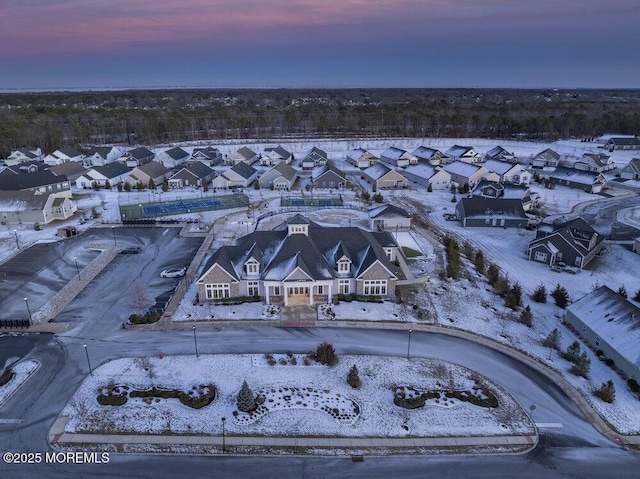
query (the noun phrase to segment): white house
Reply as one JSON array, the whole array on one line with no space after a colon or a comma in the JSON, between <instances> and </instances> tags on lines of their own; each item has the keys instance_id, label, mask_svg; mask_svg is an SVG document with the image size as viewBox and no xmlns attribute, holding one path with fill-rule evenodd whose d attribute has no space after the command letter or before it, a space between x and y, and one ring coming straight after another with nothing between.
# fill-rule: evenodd
<instances>
[{"instance_id":1,"label":"white house","mask_svg":"<svg viewBox=\"0 0 640 479\"><path fill-rule=\"evenodd\" d=\"M115 161L123 154L117 147L92 147L84 157L82 161L84 166L88 168L98 166L102 166Z\"/></svg>"},{"instance_id":2,"label":"white house","mask_svg":"<svg viewBox=\"0 0 640 479\"><path fill-rule=\"evenodd\" d=\"M522 165L499 160L488 160L482 165L491 173L496 173L499 177L499 181L504 182L526 185L530 184L532 175Z\"/></svg>"},{"instance_id":3,"label":"white house","mask_svg":"<svg viewBox=\"0 0 640 479\"><path fill-rule=\"evenodd\" d=\"M247 187L253 183L257 176L257 170L251 166L243 162L239 162L212 180L211 186L215 189L225 189L241 187Z\"/></svg>"},{"instance_id":4,"label":"white house","mask_svg":"<svg viewBox=\"0 0 640 479\"><path fill-rule=\"evenodd\" d=\"M21 148L14 150L12 150L10 155L4 160L6 166L14 166L18 165L22 163L34 161L43 161L44 156L40 148L30 147L25 148Z\"/></svg>"},{"instance_id":5,"label":"white house","mask_svg":"<svg viewBox=\"0 0 640 479\"><path fill-rule=\"evenodd\" d=\"M445 155L453 161L462 161L468 163L478 163L483 161L483 155L475 151L474 147L468 146L454 145L445 152Z\"/></svg>"},{"instance_id":6,"label":"white house","mask_svg":"<svg viewBox=\"0 0 640 479\"><path fill-rule=\"evenodd\" d=\"M380 161L394 167L406 167L410 165L414 165L418 163L418 158L411 153L405 150L395 147L390 147L381 153L380 157Z\"/></svg>"},{"instance_id":7,"label":"white house","mask_svg":"<svg viewBox=\"0 0 640 479\"><path fill-rule=\"evenodd\" d=\"M228 165L235 165L240 163L244 163L250 166L258 160L258 154L254 152L254 151L247 147L242 147L226 157L225 162Z\"/></svg>"},{"instance_id":8,"label":"white house","mask_svg":"<svg viewBox=\"0 0 640 479\"><path fill-rule=\"evenodd\" d=\"M260 166L274 166L282 161L288 164L293 160L293 156L291 152L288 151L281 146L274 147L269 147L265 148L260 158Z\"/></svg>"},{"instance_id":9,"label":"white house","mask_svg":"<svg viewBox=\"0 0 640 479\"><path fill-rule=\"evenodd\" d=\"M101 187L105 187L108 182L111 187L115 187L117 184L121 183L131 170L132 169L123 164L118 162L114 162L106 165L94 167L75 180L76 187L85 189L92 188L94 182Z\"/></svg>"},{"instance_id":10,"label":"white house","mask_svg":"<svg viewBox=\"0 0 640 479\"><path fill-rule=\"evenodd\" d=\"M58 165L71 161L82 162L82 155L79 151L72 147L65 147L56 151L44 157L44 163L50 166Z\"/></svg>"},{"instance_id":11,"label":"white house","mask_svg":"<svg viewBox=\"0 0 640 479\"><path fill-rule=\"evenodd\" d=\"M284 161L282 161L271 168L261 175L259 179L259 184L261 188L270 188L276 190L290 190L293 186L298 176L298 170L289 165Z\"/></svg>"},{"instance_id":12,"label":"white house","mask_svg":"<svg viewBox=\"0 0 640 479\"><path fill-rule=\"evenodd\" d=\"M361 169L365 169L371 166L380 161L379 158L369 151L362 148L358 148L352 150L347 153L346 157L346 161L351 164Z\"/></svg>"},{"instance_id":13,"label":"white house","mask_svg":"<svg viewBox=\"0 0 640 479\"><path fill-rule=\"evenodd\" d=\"M430 186L432 190L445 190L449 188L451 183L451 175L443 169L435 167L429 164L423 163L417 163L419 164L408 166L401 172L408 180L428 188Z\"/></svg>"}]
</instances>

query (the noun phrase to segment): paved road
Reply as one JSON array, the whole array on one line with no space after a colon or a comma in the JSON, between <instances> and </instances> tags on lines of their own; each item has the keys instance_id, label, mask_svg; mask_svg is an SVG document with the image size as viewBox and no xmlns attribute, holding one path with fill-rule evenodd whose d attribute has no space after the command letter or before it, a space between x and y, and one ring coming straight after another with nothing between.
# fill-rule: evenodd
<instances>
[{"instance_id":1,"label":"paved road","mask_svg":"<svg viewBox=\"0 0 640 479\"><path fill-rule=\"evenodd\" d=\"M606 477L614 469L617 477L636 477L640 459L637 455L618 448L596 432L566 395L544 377L510 358L481 346L455 338L431 334L413 333L411 356L439 357L464 365L494 378L507 387L523 406L536 405L534 419L539 423L560 423L563 427L541 430L540 447L526 455L513 457L423 458L393 458L367 459L360 465L341 458L206 458L142 456L113 456L109 465L90 466L68 465L12 466L0 464L0 477L65 477L67 473L77 477L179 477L186 471L208 477L212 470L224 477L237 474L240 467L244 477L301 476L396 476L419 477L428 472L445 472L456 477L511 477L516 470L519 477ZM16 451L49 451L45 433L88 372L82 344L87 343L94 367L109 360L125 356L193 353L192 331L146 332L121 330L109 323L93 328L83 328L52 340L46 345L37 345L30 354L46 365L30 379L29 386L19 390L0 412L3 419L22 418L20 424L0 424L0 449ZM201 354L286 351L306 352L325 339L333 343L339 353L406 355L407 332L344 329L268 328L234 328L226 329L199 330L198 343Z\"/></svg>"},{"instance_id":2,"label":"paved road","mask_svg":"<svg viewBox=\"0 0 640 479\"><path fill-rule=\"evenodd\" d=\"M640 206L640 195L636 195L617 199L609 199L583 206L578 206L576 213L584 217L599 233L609 235L609 239L616 240L632 240L640 235L640 230L633 227L617 221L617 213L624 209L634 207Z\"/></svg>"}]
</instances>

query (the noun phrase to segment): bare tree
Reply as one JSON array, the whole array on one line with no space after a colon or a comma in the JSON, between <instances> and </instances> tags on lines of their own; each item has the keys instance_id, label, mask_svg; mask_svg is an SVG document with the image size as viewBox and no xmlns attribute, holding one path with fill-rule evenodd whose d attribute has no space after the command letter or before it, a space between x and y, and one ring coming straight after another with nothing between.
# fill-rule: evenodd
<instances>
[{"instance_id":1,"label":"bare tree","mask_svg":"<svg viewBox=\"0 0 640 479\"><path fill-rule=\"evenodd\" d=\"M152 300L147 291L144 285L140 282L136 282L133 287L129 295L129 300L127 306L133 309L138 315L143 315L147 308L152 305Z\"/></svg>"}]
</instances>

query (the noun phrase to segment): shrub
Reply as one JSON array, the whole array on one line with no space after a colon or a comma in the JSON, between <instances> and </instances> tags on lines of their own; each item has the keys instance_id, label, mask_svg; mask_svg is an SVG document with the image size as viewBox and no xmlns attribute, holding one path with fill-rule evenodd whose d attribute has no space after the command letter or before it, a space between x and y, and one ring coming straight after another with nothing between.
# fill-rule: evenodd
<instances>
[{"instance_id":1,"label":"shrub","mask_svg":"<svg viewBox=\"0 0 640 479\"><path fill-rule=\"evenodd\" d=\"M586 352L583 352L576 360L573 365L569 370L569 372L577 376L581 376L582 377L587 378L590 370L590 364L591 362Z\"/></svg>"},{"instance_id":2,"label":"shrub","mask_svg":"<svg viewBox=\"0 0 640 479\"><path fill-rule=\"evenodd\" d=\"M120 406L124 405L127 401L127 392L121 394L115 395L110 394L106 395L97 395L97 401L100 405L105 406Z\"/></svg>"},{"instance_id":3,"label":"shrub","mask_svg":"<svg viewBox=\"0 0 640 479\"><path fill-rule=\"evenodd\" d=\"M545 287L544 284L539 284L536 288L533 293L532 298L535 302L542 303L546 303L547 299L547 292Z\"/></svg>"},{"instance_id":4,"label":"shrub","mask_svg":"<svg viewBox=\"0 0 640 479\"><path fill-rule=\"evenodd\" d=\"M519 320L520 323L524 324L529 327L533 326L532 325L532 314L531 309L529 305L527 305L523 310L520 315Z\"/></svg>"},{"instance_id":5,"label":"shrub","mask_svg":"<svg viewBox=\"0 0 640 479\"><path fill-rule=\"evenodd\" d=\"M336 355L334 347L328 342L325 341L318 346L316 352L316 361L317 361L324 365L333 366L338 363L338 356Z\"/></svg>"},{"instance_id":6,"label":"shrub","mask_svg":"<svg viewBox=\"0 0 640 479\"><path fill-rule=\"evenodd\" d=\"M154 312L152 313L147 313L143 315L131 314L128 319L131 324L148 324L157 322L160 319L161 315L159 312Z\"/></svg>"},{"instance_id":7,"label":"shrub","mask_svg":"<svg viewBox=\"0 0 640 479\"><path fill-rule=\"evenodd\" d=\"M542 345L546 347L552 348L558 350L559 348L560 331L556 328L555 327L543 341L542 340Z\"/></svg>"},{"instance_id":8,"label":"shrub","mask_svg":"<svg viewBox=\"0 0 640 479\"><path fill-rule=\"evenodd\" d=\"M569 361L574 363L578 360L581 350L579 343L575 340L567 349L565 352L560 353L561 357Z\"/></svg>"},{"instance_id":9,"label":"shrub","mask_svg":"<svg viewBox=\"0 0 640 479\"><path fill-rule=\"evenodd\" d=\"M640 386L636 380L632 378L631 378L627 380L627 383L630 389L635 393L640 393Z\"/></svg>"},{"instance_id":10,"label":"shrub","mask_svg":"<svg viewBox=\"0 0 640 479\"><path fill-rule=\"evenodd\" d=\"M628 295L625 287L624 286L620 286L620 287L618 290L618 294L625 298L627 298Z\"/></svg>"},{"instance_id":11,"label":"shrub","mask_svg":"<svg viewBox=\"0 0 640 479\"><path fill-rule=\"evenodd\" d=\"M608 380L606 383L602 383L601 387L594 391L594 395L599 398L608 403L614 402L615 398L615 388L612 380Z\"/></svg>"},{"instance_id":12,"label":"shrub","mask_svg":"<svg viewBox=\"0 0 640 479\"><path fill-rule=\"evenodd\" d=\"M354 364L349 371L347 378L347 382L352 388L356 389L360 387L362 383L360 378L359 377L358 369L357 368L355 364Z\"/></svg>"},{"instance_id":13,"label":"shrub","mask_svg":"<svg viewBox=\"0 0 640 479\"><path fill-rule=\"evenodd\" d=\"M640 288L635 294L633 298L632 299L637 302L640 302Z\"/></svg>"},{"instance_id":14,"label":"shrub","mask_svg":"<svg viewBox=\"0 0 640 479\"><path fill-rule=\"evenodd\" d=\"M12 369L7 367L3 373L0 377L0 387L5 385L6 384L13 378L15 374Z\"/></svg>"}]
</instances>

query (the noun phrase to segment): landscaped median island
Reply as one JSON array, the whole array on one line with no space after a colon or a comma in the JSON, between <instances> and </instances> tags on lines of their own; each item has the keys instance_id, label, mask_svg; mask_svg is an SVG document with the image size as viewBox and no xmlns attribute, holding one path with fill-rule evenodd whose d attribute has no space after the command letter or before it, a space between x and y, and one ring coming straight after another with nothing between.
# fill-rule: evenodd
<instances>
[{"instance_id":1,"label":"landscaped median island","mask_svg":"<svg viewBox=\"0 0 640 479\"><path fill-rule=\"evenodd\" d=\"M458 365L438 360L372 356L340 356L333 366L319 345L317 352L279 354L175 356L118 359L95 369L79 388L63 411L62 416L68 417L64 433L112 435L131 434L150 436L167 435L176 438L175 447L163 446L162 451L206 453L221 452L215 444L185 447L184 435L202 438L221 435L224 419L226 437L262 437L269 446L269 438L411 438L535 436L535 428L526 412L503 387L494 381ZM118 450L126 452L161 450L156 446L141 446L139 437L135 442L121 445ZM297 448L296 453L345 454L345 450L326 448ZM501 446L494 451L511 452L527 449L524 445ZM233 452L257 453L266 448L234 447ZM410 447L402 453L426 453L418 447ZM365 448L364 453L376 453L371 449Z\"/></svg>"},{"instance_id":2,"label":"landscaped median island","mask_svg":"<svg viewBox=\"0 0 640 479\"><path fill-rule=\"evenodd\" d=\"M25 360L5 369L0 375L0 406L2 406L11 396L39 367L39 363L34 360Z\"/></svg>"}]
</instances>

